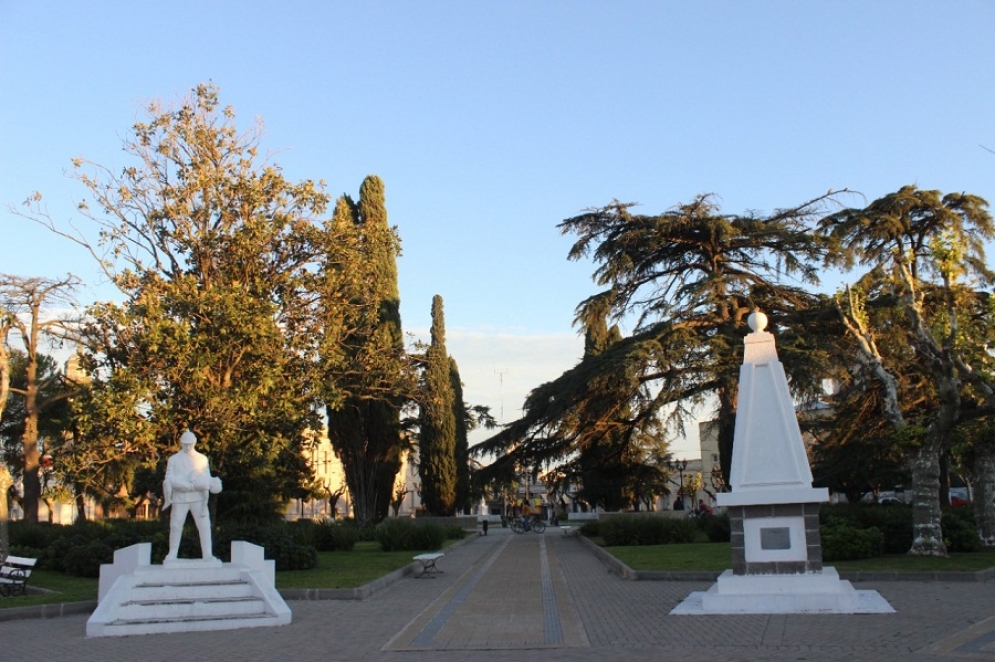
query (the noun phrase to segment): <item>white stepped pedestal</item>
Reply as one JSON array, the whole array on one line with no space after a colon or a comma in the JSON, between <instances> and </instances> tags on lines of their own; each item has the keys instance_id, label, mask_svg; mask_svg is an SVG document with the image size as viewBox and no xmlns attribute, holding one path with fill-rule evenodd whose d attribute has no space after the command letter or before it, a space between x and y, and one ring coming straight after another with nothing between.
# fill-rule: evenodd
<instances>
[{"instance_id":1,"label":"white stepped pedestal","mask_svg":"<svg viewBox=\"0 0 995 662\"><path fill-rule=\"evenodd\" d=\"M893 613L893 609L876 591L856 591L848 581L841 580L835 569L827 567L822 572L791 575L734 575L731 570L726 570L708 591L692 593L672 614L736 614L829 613L847 614L864 613Z\"/></svg>"},{"instance_id":2,"label":"white stepped pedestal","mask_svg":"<svg viewBox=\"0 0 995 662\"><path fill-rule=\"evenodd\" d=\"M263 548L241 541L232 542L232 563L222 563L218 559L168 561L163 565L150 565L151 545L144 543L116 551L114 564L102 565L98 606L87 622L87 637L118 636L156 633L202 631L285 625L291 623L291 612L275 588L275 563L263 559Z\"/></svg>"}]
</instances>

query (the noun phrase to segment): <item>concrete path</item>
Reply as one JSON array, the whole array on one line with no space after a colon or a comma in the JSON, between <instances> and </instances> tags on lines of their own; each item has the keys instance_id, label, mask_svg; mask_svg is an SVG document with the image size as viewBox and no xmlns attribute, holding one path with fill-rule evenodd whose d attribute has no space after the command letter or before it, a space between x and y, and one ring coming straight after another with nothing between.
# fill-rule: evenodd
<instances>
[{"instance_id":1,"label":"concrete path","mask_svg":"<svg viewBox=\"0 0 995 662\"><path fill-rule=\"evenodd\" d=\"M709 582L628 581L610 574L580 540L565 537L556 529L517 536L506 529L492 528L488 537L477 537L446 554L438 563L443 574L435 578L406 578L367 601L290 601L294 621L290 626L218 632L93 639L84 638L86 616L0 622L0 660L57 659L102 662L130 660L176 662L199 660L238 660L437 662L471 660L523 662L717 659L726 662L762 660L933 661L995 660L995 590L990 582L866 582L857 587L878 590L898 611L887 615L818 615L670 616L668 612L692 591L707 590Z\"/></svg>"}]
</instances>

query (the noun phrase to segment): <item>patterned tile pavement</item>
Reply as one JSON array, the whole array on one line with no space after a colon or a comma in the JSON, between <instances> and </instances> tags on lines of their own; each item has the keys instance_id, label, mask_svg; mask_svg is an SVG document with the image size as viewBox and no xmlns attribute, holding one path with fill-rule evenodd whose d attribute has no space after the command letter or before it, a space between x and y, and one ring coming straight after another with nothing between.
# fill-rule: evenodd
<instances>
[{"instance_id":1,"label":"patterned tile pavement","mask_svg":"<svg viewBox=\"0 0 995 662\"><path fill-rule=\"evenodd\" d=\"M707 590L709 582L624 580L610 573L582 542L550 528L546 534L514 535L502 528L453 549L438 563L444 574L428 579L405 578L368 600L290 600L294 623L284 627L215 632L92 639L84 638L86 615L0 622L0 661L43 658L101 662L136 659L142 662L204 660L269 661L347 660L388 662L509 661L580 661L717 659L726 662L762 660L933 661L995 660L995 598L990 582L863 582L856 587L877 590L897 609L895 614L817 615L672 616L668 613L692 591Z\"/></svg>"}]
</instances>

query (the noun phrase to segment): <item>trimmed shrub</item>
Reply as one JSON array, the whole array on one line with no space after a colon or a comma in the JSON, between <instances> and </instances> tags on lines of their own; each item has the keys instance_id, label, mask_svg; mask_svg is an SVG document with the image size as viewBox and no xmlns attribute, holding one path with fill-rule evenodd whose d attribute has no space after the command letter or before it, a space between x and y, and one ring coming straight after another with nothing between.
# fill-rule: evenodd
<instances>
[{"instance_id":1,"label":"trimmed shrub","mask_svg":"<svg viewBox=\"0 0 995 662\"><path fill-rule=\"evenodd\" d=\"M111 563L113 559L114 550L109 546L98 540L93 540L86 544L72 547L66 552L62 560L63 569L68 574L81 577L94 578L100 578L100 564Z\"/></svg>"},{"instance_id":2,"label":"trimmed shrub","mask_svg":"<svg viewBox=\"0 0 995 662\"><path fill-rule=\"evenodd\" d=\"M383 551L388 552L434 551L441 548L446 540L446 528L432 522L421 522L409 519L388 518L378 524L376 528L376 539Z\"/></svg>"},{"instance_id":3,"label":"trimmed shrub","mask_svg":"<svg viewBox=\"0 0 995 662\"><path fill-rule=\"evenodd\" d=\"M467 532L460 526L456 525L449 525L445 527L445 539L454 540L461 540L465 537Z\"/></svg>"},{"instance_id":4,"label":"trimmed shrub","mask_svg":"<svg viewBox=\"0 0 995 662\"><path fill-rule=\"evenodd\" d=\"M433 551L441 549L447 538L447 528L433 523L420 523L415 525L415 531L411 540L412 546L411 551ZM462 530L460 530L460 538L462 538Z\"/></svg>"},{"instance_id":5,"label":"trimmed shrub","mask_svg":"<svg viewBox=\"0 0 995 662\"><path fill-rule=\"evenodd\" d=\"M10 545L38 549L46 549L57 539L64 535L65 527L46 523L29 523L21 521L13 521L9 523Z\"/></svg>"},{"instance_id":6,"label":"trimmed shrub","mask_svg":"<svg viewBox=\"0 0 995 662\"><path fill-rule=\"evenodd\" d=\"M268 525L260 524L238 524L222 527L215 536L214 545L215 555L223 559L230 559L230 546L232 541L245 541L264 547L265 551L265 558L274 560L278 571L291 570L310 569L317 566L317 551L313 546L296 543L287 526L283 522Z\"/></svg>"},{"instance_id":7,"label":"trimmed shrub","mask_svg":"<svg viewBox=\"0 0 995 662\"><path fill-rule=\"evenodd\" d=\"M40 569L49 569L50 566L46 565L47 558L49 553L48 549L40 549L32 547L10 545L10 555L30 558L34 558L38 561L36 566Z\"/></svg>"},{"instance_id":8,"label":"trimmed shrub","mask_svg":"<svg viewBox=\"0 0 995 662\"><path fill-rule=\"evenodd\" d=\"M855 560L879 556L883 553L884 545L884 535L876 528L859 529L845 524L837 524L823 527L820 532L822 540L823 560L828 561Z\"/></svg>"},{"instance_id":9,"label":"trimmed shrub","mask_svg":"<svg viewBox=\"0 0 995 662\"><path fill-rule=\"evenodd\" d=\"M352 518L346 518L341 521L342 526L350 527L357 531L358 537L358 541L365 542L374 542L377 540L376 535L376 526L368 526L362 527Z\"/></svg>"},{"instance_id":10,"label":"trimmed shrub","mask_svg":"<svg viewBox=\"0 0 995 662\"><path fill-rule=\"evenodd\" d=\"M913 536L912 517L912 506L900 504L881 505L877 504L842 504L824 505L820 510L820 522L822 526L842 524L856 529L877 528L883 536L883 554L904 554L911 548Z\"/></svg>"},{"instance_id":11,"label":"trimmed shrub","mask_svg":"<svg viewBox=\"0 0 995 662\"><path fill-rule=\"evenodd\" d=\"M409 520L387 518L375 527L375 538L384 552L403 551L413 549L411 540L414 534L415 524Z\"/></svg>"},{"instance_id":12,"label":"trimmed shrub","mask_svg":"<svg viewBox=\"0 0 995 662\"><path fill-rule=\"evenodd\" d=\"M725 512L717 515L708 515L698 518L697 523L699 527L705 534L711 542L715 543L720 542L729 542L731 538L731 532L729 516Z\"/></svg>"},{"instance_id":13,"label":"trimmed shrub","mask_svg":"<svg viewBox=\"0 0 995 662\"><path fill-rule=\"evenodd\" d=\"M580 525L580 533L586 537L592 538L596 537L600 537L600 524L599 520L589 520Z\"/></svg>"},{"instance_id":14,"label":"trimmed shrub","mask_svg":"<svg viewBox=\"0 0 995 662\"><path fill-rule=\"evenodd\" d=\"M317 548L316 540L318 534L317 532L318 524L311 520L305 519L295 521L286 523L287 531L292 537L295 543L302 545L309 545Z\"/></svg>"},{"instance_id":15,"label":"trimmed shrub","mask_svg":"<svg viewBox=\"0 0 995 662\"><path fill-rule=\"evenodd\" d=\"M389 518L382 521L376 528L376 541L380 544L382 551L432 551L440 549L446 540L446 528L438 524L430 522L420 522L409 519Z\"/></svg>"},{"instance_id":16,"label":"trimmed shrub","mask_svg":"<svg viewBox=\"0 0 995 662\"><path fill-rule=\"evenodd\" d=\"M315 541L314 545L318 551L352 551L360 536L358 527L339 524L327 520L317 524L315 531Z\"/></svg>"},{"instance_id":17,"label":"trimmed shrub","mask_svg":"<svg viewBox=\"0 0 995 662\"><path fill-rule=\"evenodd\" d=\"M669 537L666 543L692 543L697 539L698 531L698 527L696 523L693 519L683 518L671 519L673 518L666 518L663 520L669 522Z\"/></svg>"},{"instance_id":18,"label":"trimmed shrub","mask_svg":"<svg viewBox=\"0 0 995 662\"><path fill-rule=\"evenodd\" d=\"M973 520L950 512L944 512L941 525L945 544L948 552L960 553L976 551L980 544L977 529L974 524ZM963 507L956 510L969 510Z\"/></svg>"},{"instance_id":19,"label":"trimmed shrub","mask_svg":"<svg viewBox=\"0 0 995 662\"><path fill-rule=\"evenodd\" d=\"M623 546L652 545L693 542L697 535L697 524L690 518L671 518L649 515L619 515L600 520L600 533L607 546Z\"/></svg>"}]
</instances>

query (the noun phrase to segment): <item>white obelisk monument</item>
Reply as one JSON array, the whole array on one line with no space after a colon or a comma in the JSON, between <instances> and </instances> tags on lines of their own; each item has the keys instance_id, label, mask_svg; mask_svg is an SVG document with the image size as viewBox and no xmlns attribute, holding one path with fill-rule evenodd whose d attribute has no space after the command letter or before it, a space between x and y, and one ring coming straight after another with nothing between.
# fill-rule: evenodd
<instances>
[{"instance_id":1,"label":"white obelisk monument","mask_svg":"<svg viewBox=\"0 0 995 662\"><path fill-rule=\"evenodd\" d=\"M728 512L731 528L732 569L724 572L707 592L695 592L670 613L679 614L785 613L881 613L894 611L876 591L856 591L848 581L841 580L833 567L823 567L819 522L819 505L829 500L827 488L812 488L812 476L783 367L778 359L773 335L766 331L767 317L756 311L747 319L752 332L745 339L744 363L741 368L730 482L731 492L717 494L717 504Z\"/></svg>"}]
</instances>

